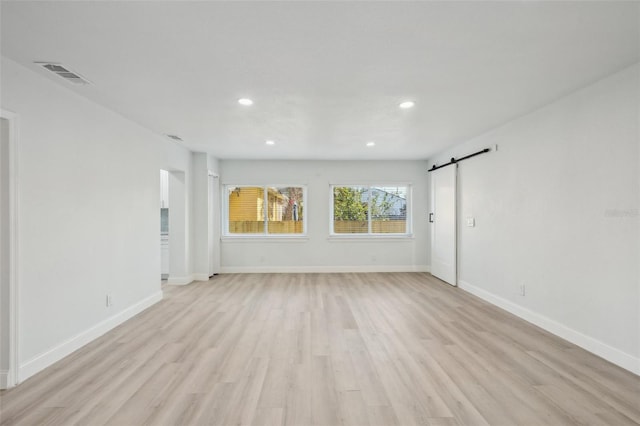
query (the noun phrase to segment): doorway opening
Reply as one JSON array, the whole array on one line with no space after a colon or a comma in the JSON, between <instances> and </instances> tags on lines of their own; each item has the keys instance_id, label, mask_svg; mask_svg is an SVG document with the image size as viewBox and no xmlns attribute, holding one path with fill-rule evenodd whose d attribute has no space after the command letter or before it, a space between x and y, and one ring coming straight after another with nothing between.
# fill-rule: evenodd
<instances>
[{"instance_id":1,"label":"doorway opening","mask_svg":"<svg viewBox=\"0 0 640 426\"><path fill-rule=\"evenodd\" d=\"M169 170L168 173L168 205L170 210L168 216L169 269L168 284L177 285L183 285L188 284L193 281L193 277L189 272L189 216L186 179L186 175L184 171Z\"/></svg>"}]
</instances>

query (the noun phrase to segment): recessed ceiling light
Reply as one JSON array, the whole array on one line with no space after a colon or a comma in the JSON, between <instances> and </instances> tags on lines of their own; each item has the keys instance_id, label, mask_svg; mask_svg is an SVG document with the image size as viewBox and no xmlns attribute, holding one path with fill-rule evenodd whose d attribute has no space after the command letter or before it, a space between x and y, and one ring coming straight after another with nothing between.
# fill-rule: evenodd
<instances>
[{"instance_id":1,"label":"recessed ceiling light","mask_svg":"<svg viewBox=\"0 0 640 426\"><path fill-rule=\"evenodd\" d=\"M368 147L372 147L376 145L375 142L371 141L370 141L366 143L367 148Z\"/></svg>"},{"instance_id":2,"label":"recessed ceiling light","mask_svg":"<svg viewBox=\"0 0 640 426\"><path fill-rule=\"evenodd\" d=\"M415 106L415 102L413 101L405 101L401 103L400 102L399 107L403 109L407 109L411 108Z\"/></svg>"},{"instance_id":3,"label":"recessed ceiling light","mask_svg":"<svg viewBox=\"0 0 640 426\"><path fill-rule=\"evenodd\" d=\"M253 105L253 101L251 99L245 98L240 98L242 99L238 99L238 103L244 106L249 106Z\"/></svg>"},{"instance_id":4,"label":"recessed ceiling light","mask_svg":"<svg viewBox=\"0 0 640 426\"><path fill-rule=\"evenodd\" d=\"M270 146L275 145L275 141L271 140L267 140L266 139L265 144Z\"/></svg>"}]
</instances>

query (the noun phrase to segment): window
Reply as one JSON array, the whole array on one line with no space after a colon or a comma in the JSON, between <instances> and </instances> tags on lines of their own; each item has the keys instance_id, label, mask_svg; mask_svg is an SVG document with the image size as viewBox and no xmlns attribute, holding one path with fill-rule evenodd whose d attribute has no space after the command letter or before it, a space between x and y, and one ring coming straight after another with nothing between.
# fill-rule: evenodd
<instances>
[{"instance_id":1,"label":"window","mask_svg":"<svg viewBox=\"0 0 640 426\"><path fill-rule=\"evenodd\" d=\"M226 202L226 235L230 236L245 235L257 236L268 235L276 236L293 235L302 235L306 233L306 225L304 220L306 192L305 188L301 186L245 186L225 185Z\"/></svg>"},{"instance_id":2,"label":"window","mask_svg":"<svg viewBox=\"0 0 640 426\"><path fill-rule=\"evenodd\" d=\"M409 185L397 186L349 186L333 185L332 190L332 219L331 223L333 235L355 234L362 235L385 235L389 234L404 235L409 235L411 231L409 216L409 199L410 189Z\"/></svg>"}]
</instances>

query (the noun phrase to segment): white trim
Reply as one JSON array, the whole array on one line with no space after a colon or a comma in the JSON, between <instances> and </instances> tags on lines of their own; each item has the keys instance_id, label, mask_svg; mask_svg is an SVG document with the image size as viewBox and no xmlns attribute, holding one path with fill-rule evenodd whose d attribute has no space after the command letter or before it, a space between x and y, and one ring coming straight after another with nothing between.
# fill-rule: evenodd
<instances>
[{"instance_id":1,"label":"white trim","mask_svg":"<svg viewBox=\"0 0 640 426\"><path fill-rule=\"evenodd\" d=\"M263 266L257 267L251 266L229 267L221 267L221 274L242 273L357 273L380 272L430 272L429 265L363 265L361 266Z\"/></svg>"},{"instance_id":2,"label":"white trim","mask_svg":"<svg viewBox=\"0 0 640 426\"><path fill-rule=\"evenodd\" d=\"M179 276L175 277L171 276L169 276L167 280L167 284L172 285L187 285L194 281L194 275L192 274L190 275L181 277Z\"/></svg>"},{"instance_id":3,"label":"white trim","mask_svg":"<svg viewBox=\"0 0 640 426\"><path fill-rule=\"evenodd\" d=\"M303 243L309 241L309 236L297 236L297 234L282 234L282 237L275 234L264 235L262 234L236 234L238 235L224 236L219 240L224 243L246 242L255 243L275 242L278 243Z\"/></svg>"},{"instance_id":4,"label":"white trim","mask_svg":"<svg viewBox=\"0 0 640 426\"><path fill-rule=\"evenodd\" d=\"M150 296L134 304L122 311L106 319L92 327L41 354L34 357L20 366L19 373L19 377L24 380L43 370L58 361L106 333L141 312L162 300L163 296L162 291L158 291Z\"/></svg>"},{"instance_id":5,"label":"white trim","mask_svg":"<svg viewBox=\"0 0 640 426\"><path fill-rule=\"evenodd\" d=\"M9 241L9 262L10 266L9 277L9 368L0 385L2 389L13 387L21 381L18 368L19 352L19 296L20 292L19 285L18 264L19 242L18 244L19 206L18 152L19 128L19 115L4 109L0 109L0 117L8 120L9 126L9 209L9 226L10 230Z\"/></svg>"},{"instance_id":6,"label":"white trim","mask_svg":"<svg viewBox=\"0 0 640 426\"><path fill-rule=\"evenodd\" d=\"M356 234L333 234L326 238L330 242L362 242L371 243L376 240L384 241L403 242L410 242L416 239L413 234L366 234L362 235Z\"/></svg>"},{"instance_id":7,"label":"white trim","mask_svg":"<svg viewBox=\"0 0 640 426\"><path fill-rule=\"evenodd\" d=\"M210 277L209 274L205 273L200 274L196 273L195 272L192 276L194 281L208 281Z\"/></svg>"},{"instance_id":8,"label":"white trim","mask_svg":"<svg viewBox=\"0 0 640 426\"><path fill-rule=\"evenodd\" d=\"M608 361L634 373L640 376L640 359L613 347L607 344L568 327L556 321L517 304L464 281L459 280L459 288L470 293L523 319L594 354L603 358Z\"/></svg>"},{"instance_id":9,"label":"white trim","mask_svg":"<svg viewBox=\"0 0 640 426\"><path fill-rule=\"evenodd\" d=\"M389 183L383 184L379 182L375 184L337 184L329 183L329 239L352 238L362 239L381 238L406 238L411 239L413 236L412 191L413 183ZM407 191L405 200L406 206L406 217L405 221L406 233L372 233L372 221L367 219L368 232L355 234L343 233L334 233L334 188L339 187L360 187L369 190L373 187L406 187ZM366 217L371 218L371 203L367 202L368 211Z\"/></svg>"},{"instance_id":10,"label":"white trim","mask_svg":"<svg viewBox=\"0 0 640 426\"><path fill-rule=\"evenodd\" d=\"M10 376L10 370L0 370L0 389L7 389L11 387L13 387L9 384L13 382L11 377Z\"/></svg>"},{"instance_id":11,"label":"white trim","mask_svg":"<svg viewBox=\"0 0 640 426\"><path fill-rule=\"evenodd\" d=\"M365 186L372 187L406 186L411 186L414 184L410 181L400 181L386 180L382 181L378 180L358 180L356 181L347 181L329 182L329 186L341 186L339 187L348 186L354 186L363 187Z\"/></svg>"},{"instance_id":12,"label":"white trim","mask_svg":"<svg viewBox=\"0 0 640 426\"><path fill-rule=\"evenodd\" d=\"M309 211L308 200L308 184L236 184L222 183L221 190L222 203L221 228L221 239L237 239L247 238L256 240L274 238L282 239L289 238L299 238L306 239L308 230L306 212ZM263 188L263 200L268 198L268 188L285 188L287 187L303 189L303 198L304 210L302 222L303 226L302 234L268 234L268 208L263 208L264 212L264 232L256 234L235 234L229 232L229 204L228 187L245 188Z\"/></svg>"}]
</instances>

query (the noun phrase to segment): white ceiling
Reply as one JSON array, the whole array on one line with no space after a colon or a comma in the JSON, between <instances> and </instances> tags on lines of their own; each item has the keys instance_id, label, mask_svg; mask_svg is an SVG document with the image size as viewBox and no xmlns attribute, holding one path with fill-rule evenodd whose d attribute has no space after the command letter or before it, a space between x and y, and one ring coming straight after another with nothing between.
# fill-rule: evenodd
<instances>
[{"instance_id":1,"label":"white ceiling","mask_svg":"<svg viewBox=\"0 0 640 426\"><path fill-rule=\"evenodd\" d=\"M209 152L221 158L336 159L423 159L455 144L486 131L640 60L640 2L211 2L203 1L54 2L2 1L2 54L159 134L178 134L192 150ZM93 86L75 86L33 64L34 60L60 62L92 81ZM397 103L406 99L416 100L416 108L400 111ZM236 102L242 96L256 101L252 107L243 107ZM265 146L265 139L275 139L276 146ZM367 141L376 141L374 148L364 147Z\"/></svg>"}]
</instances>

